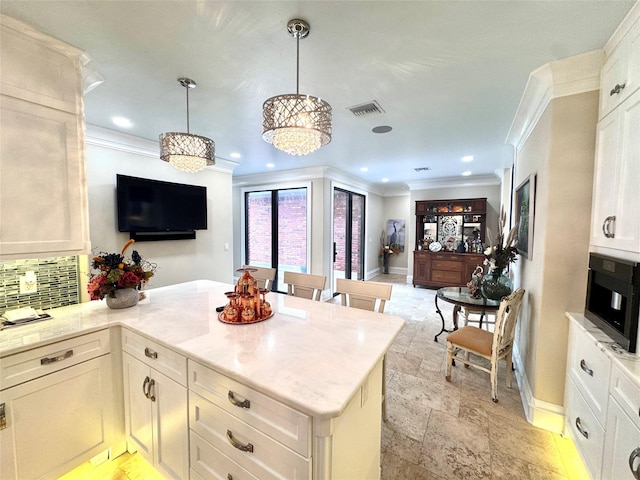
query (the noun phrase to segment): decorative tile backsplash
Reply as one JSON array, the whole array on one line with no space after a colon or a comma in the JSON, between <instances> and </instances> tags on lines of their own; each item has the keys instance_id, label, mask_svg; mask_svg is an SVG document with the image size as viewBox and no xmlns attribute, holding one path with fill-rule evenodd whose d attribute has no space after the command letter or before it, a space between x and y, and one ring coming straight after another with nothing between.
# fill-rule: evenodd
<instances>
[{"instance_id":1,"label":"decorative tile backsplash","mask_svg":"<svg viewBox=\"0 0 640 480\"><path fill-rule=\"evenodd\" d=\"M30 259L0 262L0 313L12 308L30 306L34 308L46 310L58 307L80 303L78 256L66 256L40 259ZM37 293L20 294L20 278L28 271L35 272L37 283Z\"/></svg>"}]
</instances>

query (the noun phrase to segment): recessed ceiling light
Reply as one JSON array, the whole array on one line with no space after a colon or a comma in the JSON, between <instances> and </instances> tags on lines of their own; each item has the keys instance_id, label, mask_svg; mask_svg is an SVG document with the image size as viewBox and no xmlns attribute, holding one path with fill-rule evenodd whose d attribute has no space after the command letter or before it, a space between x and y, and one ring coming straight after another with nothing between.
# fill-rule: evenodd
<instances>
[{"instance_id":1,"label":"recessed ceiling light","mask_svg":"<svg viewBox=\"0 0 640 480\"><path fill-rule=\"evenodd\" d=\"M474 157L471 155L466 155L468 156L463 156L462 159L463 162L469 162L473 161Z\"/></svg>"},{"instance_id":2,"label":"recessed ceiling light","mask_svg":"<svg viewBox=\"0 0 640 480\"><path fill-rule=\"evenodd\" d=\"M268 168L274 168L275 166L275 164L273 163L267 163L266 166Z\"/></svg>"},{"instance_id":3,"label":"recessed ceiling light","mask_svg":"<svg viewBox=\"0 0 640 480\"><path fill-rule=\"evenodd\" d=\"M389 179L385 177L384 179L383 177L381 181L384 183L390 182L389 181Z\"/></svg>"},{"instance_id":4,"label":"recessed ceiling light","mask_svg":"<svg viewBox=\"0 0 640 480\"><path fill-rule=\"evenodd\" d=\"M116 126L127 128L132 126L134 124L128 119L123 117L115 116L117 117L112 117L112 121Z\"/></svg>"},{"instance_id":5,"label":"recessed ceiling light","mask_svg":"<svg viewBox=\"0 0 640 480\"><path fill-rule=\"evenodd\" d=\"M361 167L360 170L362 172L368 172L368 167Z\"/></svg>"},{"instance_id":6,"label":"recessed ceiling light","mask_svg":"<svg viewBox=\"0 0 640 480\"><path fill-rule=\"evenodd\" d=\"M377 133L387 133L391 131L393 127L389 126L377 126L372 129L372 132Z\"/></svg>"},{"instance_id":7,"label":"recessed ceiling light","mask_svg":"<svg viewBox=\"0 0 640 480\"><path fill-rule=\"evenodd\" d=\"M231 158L237 159L241 158L241 154L237 152L231 152L230 155Z\"/></svg>"},{"instance_id":8,"label":"recessed ceiling light","mask_svg":"<svg viewBox=\"0 0 640 480\"><path fill-rule=\"evenodd\" d=\"M470 171L466 171L461 174L464 176L469 176L473 173Z\"/></svg>"}]
</instances>

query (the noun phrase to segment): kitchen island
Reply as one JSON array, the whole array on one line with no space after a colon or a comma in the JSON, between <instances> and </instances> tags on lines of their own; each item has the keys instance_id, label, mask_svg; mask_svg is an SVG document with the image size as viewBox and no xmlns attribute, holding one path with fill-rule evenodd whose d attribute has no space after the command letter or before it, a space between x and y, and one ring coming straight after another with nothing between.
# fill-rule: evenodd
<instances>
[{"instance_id":1,"label":"kitchen island","mask_svg":"<svg viewBox=\"0 0 640 480\"><path fill-rule=\"evenodd\" d=\"M209 465L204 448L208 448L214 463L230 463L257 478L286 478L293 472L297 478L330 479L379 478L381 418L382 364L385 353L405 323L401 318L273 293L266 295L275 315L264 322L246 325L231 325L220 322L215 308L226 304L225 292L233 289L231 285L208 281L197 281L146 291L146 298L133 308L112 311L99 301L49 311L53 318L42 323L4 330L0 336L0 365L12 356L56 342L107 329L113 334L118 328L122 333L122 354L125 371L124 393L127 406L127 358L135 355L136 342L146 342L175 354L187 373L186 379L175 378L188 395L189 414L190 473L193 478L205 477ZM224 425L222 434L214 431L216 426L201 423L208 417L216 422L234 421L236 430ZM267 455L260 456L258 444L250 435L254 429L256 437L265 438ZM148 398L154 395L148 384L139 388ZM129 405L126 409L125 424L135 410ZM255 395L254 410L246 406L251 395ZM249 451L248 444L256 444L254 451ZM290 464L293 470L281 470ZM197 471L200 461L204 469Z\"/></svg>"}]
</instances>

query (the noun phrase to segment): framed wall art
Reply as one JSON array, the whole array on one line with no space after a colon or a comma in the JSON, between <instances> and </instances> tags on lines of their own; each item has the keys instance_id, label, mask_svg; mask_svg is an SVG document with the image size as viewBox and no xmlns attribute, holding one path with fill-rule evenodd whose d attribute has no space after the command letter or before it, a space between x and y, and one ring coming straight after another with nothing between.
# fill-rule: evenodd
<instances>
[{"instance_id":1,"label":"framed wall art","mask_svg":"<svg viewBox=\"0 0 640 480\"><path fill-rule=\"evenodd\" d=\"M516 247L519 254L526 258L531 259L533 251L534 227L535 201L536 173L530 175L516 188L515 195L515 220L517 224L517 243Z\"/></svg>"}]
</instances>

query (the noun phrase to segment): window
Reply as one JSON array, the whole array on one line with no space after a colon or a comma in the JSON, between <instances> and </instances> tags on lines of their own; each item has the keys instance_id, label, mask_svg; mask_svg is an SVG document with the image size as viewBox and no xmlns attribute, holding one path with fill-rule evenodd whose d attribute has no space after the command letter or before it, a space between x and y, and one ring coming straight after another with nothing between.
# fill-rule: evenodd
<instances>
[{"instance_id":1,"label":"window","mask_svg":"<svg viewBox=\"0 0 640 480\"><path fill-rule=\"evenodd\" d=\"M277 268L277 276L272 290L284 291L283 275L285 271L307 272L308 266L308 202L307 187L302 188L280 189L245 192L245 264L266 267L272 267Z\"/></svg>"}]
</instances>

